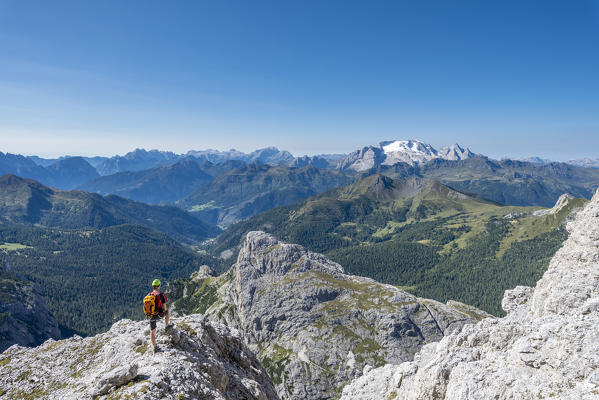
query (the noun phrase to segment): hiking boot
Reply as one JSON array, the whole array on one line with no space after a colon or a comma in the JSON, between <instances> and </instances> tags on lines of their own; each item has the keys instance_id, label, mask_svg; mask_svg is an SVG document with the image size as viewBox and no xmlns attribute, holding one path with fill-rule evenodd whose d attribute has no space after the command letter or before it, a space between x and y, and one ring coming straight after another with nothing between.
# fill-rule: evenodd
<instances>
[{"instance_id":1,"label":"hiking boot","mask_svg":"<svg viewBox=\"0 0 599 400\"><path fill-rule=\"evenodd\" d=\"M173 328L173 324L171 323L165 326L165 331L168 331Z\"/></svg>"},{"instance_id":2,"label":"hiking boot","mask_svg":"<svg viewBox=\"0 0 599 400\"><path fill-rule=\"evenodd\" d=\"M153 347L153 350L154 354L155 354L161 351L160 347L157 345Z\"/></svg>"}]
</instances>

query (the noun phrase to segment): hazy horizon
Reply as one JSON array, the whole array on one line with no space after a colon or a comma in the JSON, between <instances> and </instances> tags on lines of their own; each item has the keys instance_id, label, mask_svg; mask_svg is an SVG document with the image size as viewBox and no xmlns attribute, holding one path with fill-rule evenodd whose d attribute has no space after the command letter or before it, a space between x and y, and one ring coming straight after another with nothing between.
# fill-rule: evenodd
<instances>
[{"instance_id":1,"label":"hazy horizon","mask_svg":"<svg viewBox=\"0 0 599 400\"><path fill-rule=\"evenodd\" d=\"M36 156L47 159L56 159L62 157L109 157L123 156L138 149L149 151L156 150L164 152L171 152L179 155L184 154L190 151L203 151L207 150L226 151L236 150L244 153L248 153L268 147L275 147L282 151L288 151L295 157L320 155L325 154L348 154L367 146L377 146L379 142L365 145L350 151L337 151L304 153L298 153L282 147L270 145L253 148L244 149L232 147L230 148L216 148L212 147L200 148L197 147L180 150L174 150L170 148L150 147L137 146L117 152L113 153L43 153L11 151L0 149L0 152L4 153L19 154L25 156ZM463 149L468 148L474 153L498 160L506 158L513 159L523 159L537 157L547 160L562 162L586 158L593 159L599 159L599 156L595 157L580 157L560 158L544 157L537 154L530 155L516 156L508 154L498 156L494 156L484 152L478 151L463 143L458 143ZM413 138L407 139L387 139L390 140L407 140L414 139L431 145L438 150L444 146L448 146L455 143L445 143L441 145L435 145L422 140Z\"/></svg>"},{"instance_id":2,"label":"hazy horizon","mask_svg":"<svg viewBox=\"0 0 599 400\"><path fill-rule=\"evenodd\" d=\"M599 51L599 3L595 0L575 2L508 1L495 3L473 1L389 2L333 1L292 3L268 1L223 3L183 1L172 4L151 0L142 3L126 2L34 1L0 0L0 151L54 157L67 154L112 156L140 148L182 152L192 149L238 149L245 152L272 145L296 155L349 152L390 139L417 139L437 147L456 143L493 158L539 157L557 160L599 157Z\"/></svg>"}]
</instances>

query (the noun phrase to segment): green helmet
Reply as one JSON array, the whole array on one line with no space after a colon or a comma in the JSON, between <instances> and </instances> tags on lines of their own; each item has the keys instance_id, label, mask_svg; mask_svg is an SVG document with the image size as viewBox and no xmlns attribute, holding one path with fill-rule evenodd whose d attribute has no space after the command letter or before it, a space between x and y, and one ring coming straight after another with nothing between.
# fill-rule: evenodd
<instances>
[{"instance_id":1,"label":"green helmet","mask_svg":"<svg viewBox=\"0 0 599 400\"><path fill-rule=\"evenodd\" d=\"M160 280L158 279L154 279L152 283L152 285L153 287L158 286L162 285L161 284Z\"/></svg>"}]
</instances>

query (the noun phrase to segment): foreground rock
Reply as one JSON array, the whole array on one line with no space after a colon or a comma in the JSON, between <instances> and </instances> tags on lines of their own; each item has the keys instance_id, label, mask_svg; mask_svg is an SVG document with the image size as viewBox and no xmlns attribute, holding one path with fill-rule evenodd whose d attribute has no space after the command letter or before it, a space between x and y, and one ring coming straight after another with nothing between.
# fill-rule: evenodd
<instances>
[{"instance_id":1,"label":"foreground rock","mask_svg":"<svg viewBox=\"0 0 599 400\"><path fill-rule=\"evenodd\" d=\"M570 236L552 260L547 271L534 289L521 286L506 292L502 305L508 315L501 319L486 319L475 325L466 326L462 331L443 338L440 342L427 345L415 356L414 361L367 370L363 376L344 388L342 400L364 399L525 399L551 398L570 399L599 399L599 189L592 200L568 224Z\"/></svg>"},{"instance_id":2,"label":"foreground rock","mask_svg":"<svg viewBox=\"0 0 599 400\"><path fill-rule=\"evenodd\" d=\"M249 232L246 237L236 264L225 274L217 278L193 279L173 285L173 296L180 298L174 304L181 313L205 313L208 317L238 328L269 373L281 397L291 399L326 399L339 397L342 387L352 379L360 375L365 365L381 365L411 360L423 344L435 341L466 324L487 317L486 313L457 302L446 304L418 298L393 286L381 284L371 279L347 275L340 266L320 254L310 252L301 246L283 243L263 232Z\"/></svg>"},{"instance_id":3,"label":"foreground rock","mask_svg":"<svg viewBox=\"0 0 599 400\"><path fill-rule=\"evenodd\" d=\"M48 310L44 299L37 291L33 283L20 280L9 274L2 272L0 276L0 318L0 353L15 343L22 346L36 346L51 338L56 339L60 338L60 331L57 322Z\"/></svg>"},{"instance_id":4,"label":"foreground rock","mask_svg":"<svg viewBox=\"0 0 599 400\"><path fill-rule=\"evenodd\" d=\"M148 341L149 323L120 320L106 333L85 339L78 337L57 341L49 340L39 347L30 349L15 345L0 355L0 396L5 395L9 398L66 399L224 399L249 399L264 400L279 399L265 370L243 343L237 332L219 324L212 324L199 315L174 319L174 327L166 333L161 322L157 334L161 352L153 354Z\"/></svg>"}]
</instances>

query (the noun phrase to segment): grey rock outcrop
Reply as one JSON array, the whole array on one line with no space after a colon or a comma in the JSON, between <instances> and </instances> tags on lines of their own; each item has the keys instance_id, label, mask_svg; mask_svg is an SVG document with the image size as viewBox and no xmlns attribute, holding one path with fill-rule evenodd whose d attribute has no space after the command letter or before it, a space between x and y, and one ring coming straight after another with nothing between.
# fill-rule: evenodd
<instances>
[{"instance_id":1,"label":"grey rock outcrop","mask_svg":"<svg viewBox=\"0 0 599 400\"><path fill-rule=\"evenodd\" d=\"M342 170L347 169L352 169L358 171L364 171L375 167L382 164L385 159L385 153L380 147L368 146L358 150L357 150L349 154L338 163L337 168Z\"/></svg>"},{"instance_id":2,"label":"grey rock outcrop","mask_svg":"<svg viewBox=\"0 0 599 400\"><path fill-rule=\"evenodd\" d=\"M312 166L316 168L325 168L329 167L329 162L325 158L318 156L309 156L305 156L299 157L292 160L289 164L291 167L295 167L299 168L308 166Z\"/></svg>"},{"instance_id":3,"label":"grey rock outcrop","mask_svg":"<svg viewBox=\"0 0 599 400\"><path fill-rule=\"evenodd\" d=\"M187 312L204 312L210 318L222 321L239 329L269 373L281 397L288 399L324 399L337 398L343 385L361 374L365 365L379 365L410 360L423 344L435 341L466 324L488 316L486 313L456 302L446 305L435 301L418 298L393 286L382 284L368 278L347 275L341 266L320 254L310 252L298 245L282 243L266 232L248 232L236 263L230 271L217 278L209 278L200 283L189 281L188 293L193 293L181 301ZM189 307L195 301L196 307Z\"/></svg>"},{"instance_id":4,"label":"grey rock outcrop","mask_svg":"<svg viewBox=\"0 0 599 400\"><path fill-rule=\"evenodd\" d=\"M25 346L36 346L51 338L58 340L61 336L57 321L48 310L44 299L37 291L32 283L23 281L4 273L0 273L0 290L2 294L0 301L0 353L14 344Z\"/></svg>"},{"instance_id":5,"label":"grey rock outcrop","mask_svg":"<svg viewBox=\"0 0 599 400\"><path fill-rule=\"evenodd\" d=\"M454 400L477 399L533 399L544 398L567 399L599 399L599 189L594 197L567 225L570 235L562 247L554 256L546 272L534 288L518 287L505 293L502 305L508 314L502 319L486 319L475 325L465 326L463 330L445 337L438 343L428 344L415 356L414 361L365 371L364 375L344 388L342 399L449 399Z\"/></svg>"},{"instance_id":6,"label":"grey rock outcrop","mask_svg":"<svg viewBox=\"0 0 599 400\"><path fill-rule=\"evenodd\" d=\"M449 160L462 160L476 156L473 152L471 152L469 148L464 149L456 143L451 145L447 147L443 147L439 149L438 154L442 159Z\"/></svg>"},{"instance_id":7,"label":"grey rock outcrop","mask_svg":"<svg viewBox=\"0 0 599 400\"><path fill-rule=\"evenodd\" d=\"M262 400L279 399L265 370L244 344L238 332L216 323L211 323L198 314L173 320L174 326L165 333L162 322L158 326L157 338L162 351L154 354L150 348L148 323L122 320L114 324L108 332L89 338L75 337L59 341L49 340L37 348L26 348L14 345L0 355L0 396L5 395L10 398L63 399L211 399L226 400L249 399Z\"/></svg>"},{"instance_id":8,"label":"grey rock outcrop","mask_svg":"<svg viewBox=\"0 0 599 400\"><path fill-rule=\"evenodd\" d=\"M540 210L533 212L533 215L538 216L542 216L546 215L555 214L562 210L563 208L567 206L570 201L575 198L571 195L566 193L561 195L558 199L556 203L552 208Z\"/></svg>"}]
</instances>

